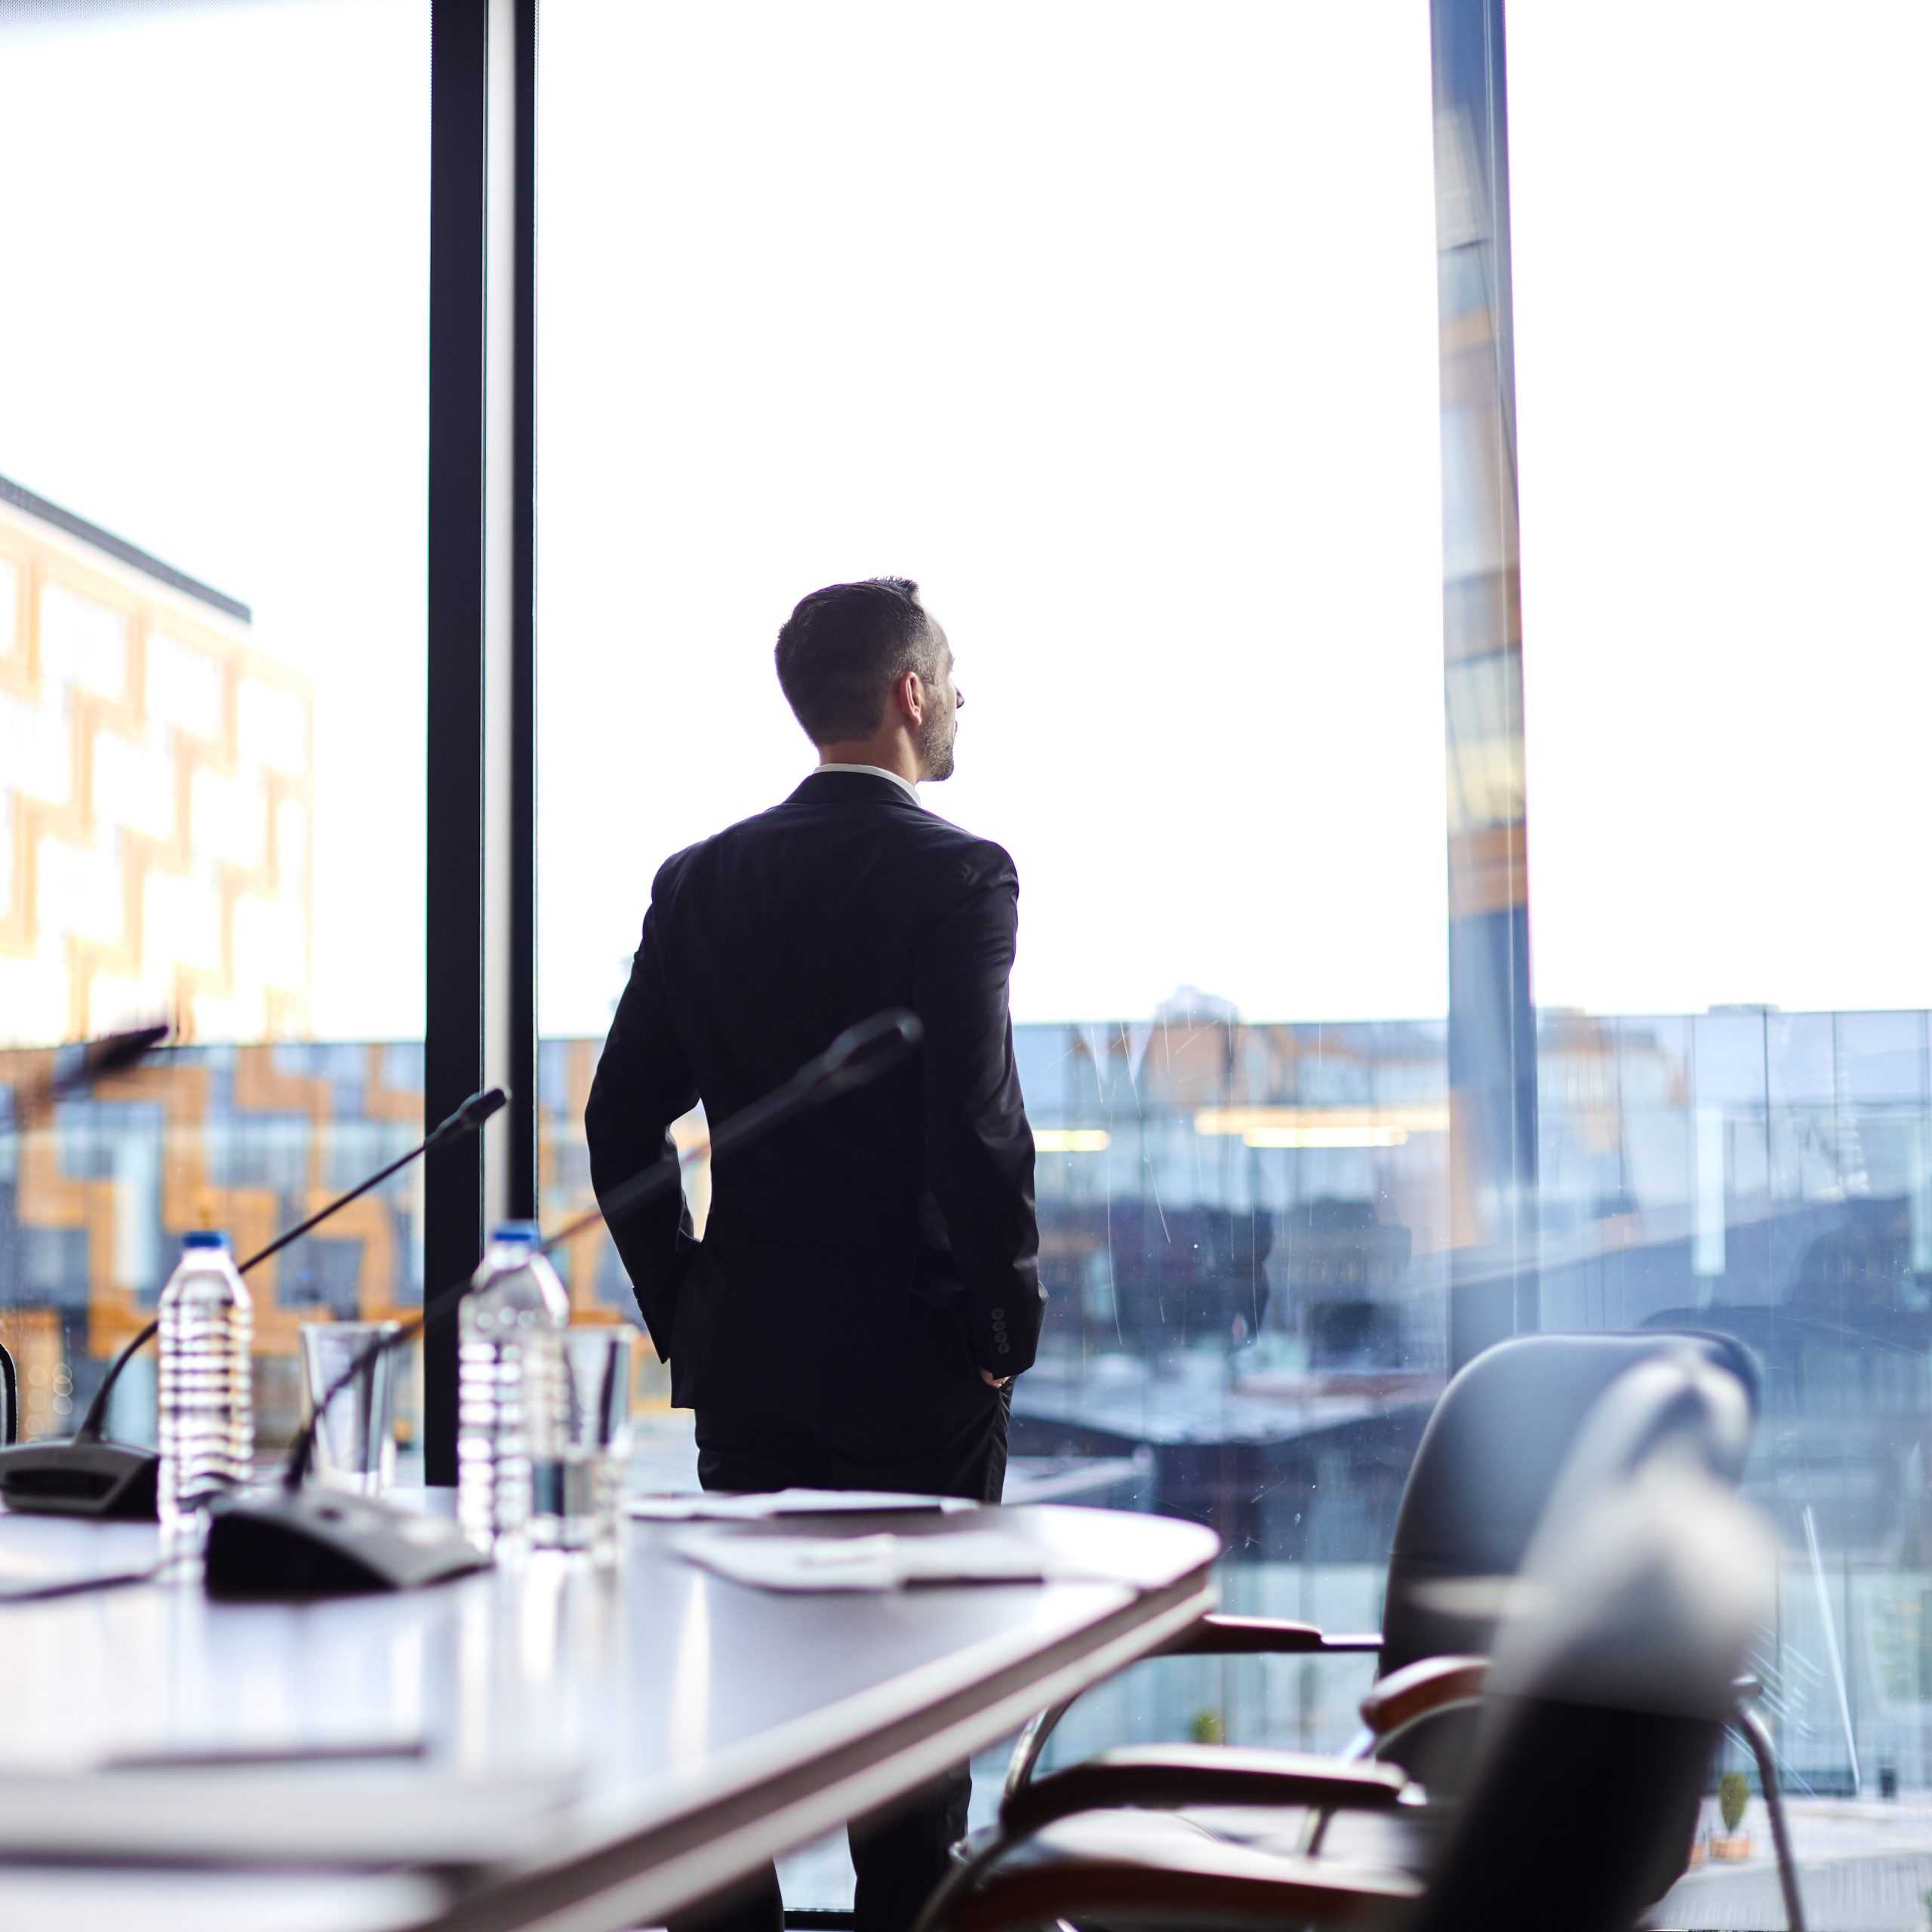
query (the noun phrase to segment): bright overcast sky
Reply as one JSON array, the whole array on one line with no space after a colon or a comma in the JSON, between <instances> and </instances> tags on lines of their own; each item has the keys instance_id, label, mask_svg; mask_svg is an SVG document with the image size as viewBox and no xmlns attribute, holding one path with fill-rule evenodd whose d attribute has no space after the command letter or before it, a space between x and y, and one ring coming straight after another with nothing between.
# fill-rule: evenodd
<instances>
[{"instance_id":1,"label":"bright overcast sky","mask_svg":"<svg viewBox=\"0 0 1932 1932\"><path fill-rule=\"evenodd\" d=\"M1414 5L641 5L546 0L541 248L542 1018L549 1032L601 1030L661 857L790 789L810 758L771 676L772 634L802 590L848 574L912 574L952 635L966 695L959 776L930 801L1012 848L1023 879L1017 1017L1134 1017L1187 983L1262 1019L1420 1016L1444 1007L1443 801L1434 251L1426 9ZM1932 143L1912 92L1932 56L1925 9L1850 4L1823 35L1803 10L1694 3L1654 9L1510 8L1535 968L1540 998L1609 1010L1927 1003L1932 938L1913 845L1931 674L1923 565L1932 403L1923 191ZM0 471L252 603L260 647L309 670L318 689L317 1024L343 1038L420 1030L423 432L426 252L426 8L414 0L294 0L197 6L33 8L0 11L0 168L34 190L9 198L9 301L0 311Z\"/></svg>"},{"instance_id":2,"label":"bright overcast sky","mask_svg":"<svg viewBox=\"0 0 1932 1932\"><path fill-rule=\"evenodd\" d=\"M422 998L428 188L428 9L414 0L177 0L163 6L140 0L5 0L0 5L0 179L8 183L3 241L8 299L0 305L0 473L251 605L256 645L313 679L317 711L314 1021L324 1035L355 1038L420 1035Z\"/></svg>"}]
</instances>

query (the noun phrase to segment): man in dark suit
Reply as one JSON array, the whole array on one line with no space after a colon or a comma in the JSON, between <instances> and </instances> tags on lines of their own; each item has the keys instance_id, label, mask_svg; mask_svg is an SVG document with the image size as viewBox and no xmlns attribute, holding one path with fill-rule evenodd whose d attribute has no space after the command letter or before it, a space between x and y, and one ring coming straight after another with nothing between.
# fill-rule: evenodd
<instances>
[{"instance_id":1,"label":"man in dark suit","mask_svg":"<svg viewBox=\"0 0 1932 1932\"><path fill-rule=\"evenodd\" d=\"M755 1491L792 1485L912 1491L997 1503L1003 1487L1011 1378L1031 1364L1041 1324L1032 1143L1013 1054L1007 992L1017 934L1017 875L1008 853L927 811L915 786L951 775L959 707L949 641L904 579L830 586L802 599L778 635L778 680L821 762L786 801L670 858L657 872L639 946L595 1076L585 1122L598 1198L670 1151L669 1125L700 1100L718 1124L787 1078L845 1027L887 1008L911 1008L925 1029L918 1060L715 1164L704 1239L677 1195L615 1221L611 1231L655 1346L671 1367L673 1404L695 1409L699 1477L706 1489ZM851 1826L860 1932L906 1932L964 1826L971 1782L964 1767L891 1817ZM773 1929L782 1922L775 1876L709 1924Z\"/></svg>"}]
</instances>

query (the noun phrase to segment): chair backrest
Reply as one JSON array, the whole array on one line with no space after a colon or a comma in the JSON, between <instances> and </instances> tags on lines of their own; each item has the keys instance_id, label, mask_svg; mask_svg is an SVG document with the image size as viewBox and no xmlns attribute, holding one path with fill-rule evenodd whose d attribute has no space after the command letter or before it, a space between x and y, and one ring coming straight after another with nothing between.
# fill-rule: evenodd
<instances>
[{"instance_id":1,"label":"chair backrest","mask_svg":"<svg viewBox=\"0 0 1932 1932\"><path fill-rule=\"evenodd\" d=\"M1506 1623L1496 1645L1475 1765L1463 1813L1435 1870L1426 1903L1411 1932L1530 1932L1560 1923L1567 1932L1626 1932L1680 1869L1749 1639L1770 1613L1773 1554L1768 1537L1738 1499L1675 1444L1539 1540L1521 1586L1523 1608Z\"/></svg>"},{"instance_id":2,"label":"chair backrest","mask_svg":"<svg viewBox=\"0 0 1932 1932\"><path fill-rule=\"evenodd\" d=\"M1687 1343L1625 1369L1595 1401L1579 1426L1575 1441L1553 1484L1522 1564L1525 1571L1539 1566L1542 1552L1569 1536L1573 1519L1619 1482L1646 1469L1676 1460L1694 1468L1725 1490L1737 1487L1749 1452L1754 1418L1748 1393L1734 1374L1712 1365L1708 1356Z\"/></svg>"},{"instance_id":3,"label":"chair backrest","mask_svg":"<svg viewBox=\"0 0 1932 1932\"><path fill-rule=\"evenodd\" d=\"M0 1446L11 1444L17 1438L18 1423L18 1399L17 1377L14 1359L3 1344L0 1344Z\"/></svg>"},{"instance_id":4,"label":"chair backrest","mask_svg":"<svg viewBox=\"0 0 1932 1932\"><path fill-rule=\"evenodd\" d=\"M1599 1399L1629 1368L1687 1355L1708 1372L1730 1380L1743 1401L1717 1404L1709 1462L1734 1484L1740 1478L1757 1398L1757 1374L1748 1354L1730 1337L1652 1331L1639 1334L1535 1335L1517 1338L1487 1349L1450 1381L1425 1429L1404 1491L1391 1546L1379 1671L1384 1675L1426 1657L1488 1651L1494 1620L1451 1608L1434 1586L1454 1580L1513 1576L1520 1570L1555 1487ZM1623 1426L1636 1432L1684 1425L1639 1414Z\"/></svg>"}]
</instances>

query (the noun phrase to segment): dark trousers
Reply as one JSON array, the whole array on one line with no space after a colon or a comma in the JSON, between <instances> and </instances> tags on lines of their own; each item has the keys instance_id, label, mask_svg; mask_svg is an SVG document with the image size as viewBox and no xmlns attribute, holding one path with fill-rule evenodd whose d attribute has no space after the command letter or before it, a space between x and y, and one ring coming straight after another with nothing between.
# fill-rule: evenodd
<instances>
[{"instance_id":1,"label":"dark trousers","mask_svg":"<svg viewBox=\"0 0 1932 1932\"><path fill-rule=\"evenodd\" d=\"M1010 1392L989 1390L928 1449L881 1460L830 1444L801 1423L697 1411L698 1475L706 1491L753 1492L792 1487L884 1490L958 1497L989 1504L1001 1500L1006 1466ZM907 1932L946 1869L949 1847L965 1832L971 1791L970 1769L963 1764L886 1812L851 1822L847 1832L856 1875L855 1918L858 1932ZM769 1866L724 1900L678 1916L672 1932L780 1932L783 1909L775 1869Z\"/></svg>"}]
</instances>

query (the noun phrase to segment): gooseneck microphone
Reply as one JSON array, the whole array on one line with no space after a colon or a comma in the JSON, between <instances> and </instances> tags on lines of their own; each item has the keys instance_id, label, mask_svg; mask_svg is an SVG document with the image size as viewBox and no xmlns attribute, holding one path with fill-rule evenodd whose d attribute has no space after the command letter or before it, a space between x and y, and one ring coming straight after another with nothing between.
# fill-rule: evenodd
<instances>
[{"instance_id":1,"label":"gooseneck microphone","mask_svg":"<svg viewBox=\"0 0 1932 1932\"><path fill-rule=\"evenodd\" d=\"M57 1076L48 1083L48 1097L57 1100L88 1089L100 1079L135 1066L168 1038L172 1029L169 1023L162 1022L107 1035L85 1045L78 1065L65 1075Z\"/></svg>"},{"instance_id":2,"label":"gooseneck microphone","mask_svg":"<svg viewBox=\"0 0 1932 1932\"><path fill-rule=\"evenodd\" d=\"M0 1131L13 1136L23 1131L25 1115L91 1088L97 1081L137 1064L168 1038L172 1029L170 1023L161 1022L103 1036L82 1044L78 1058L64 1071L57 1071L33 1086L17 1090L8 1117ZM4 1346L0 1346L0 1455L12 1445L18 1428L18 1385L14 1360Z\"/></svg>"},{"instance_id":3,"label":"gooseneck microphone","mask_svg":"<svg viewBox=\"0 0 1932 1932\"><path fill-rule=\"evenodd\" d=\"M389 1351L401 1346L453 1312L472 1284L466 1278L427 1298L421 1312L395 1334L373 1339L325 1391L291 1447L279 1490L270 1497L228 1495L212 1506L205 1560L206 1587L215 1596L254 1598L346 1594L414 1587L486 1567L491 1559L470 1543L454 1521L363 1497L303 1488L323 1418L331 1403ZM891 1009L847 1029L779 1088L744 1108L673 1158L657 1160L536 1245L546 1255L598 1223L618 1221L681 1181L685 1171L708 1155L718 1158L838 1095L870 1082L912 1053L923 1037L922 1023L910 1011Z\"/></svg>"},{"instance_id":4,"label":"gooseneck microphone","mask_svg":"<svg viewBox=\"0 0 1932 1932\"><path fill-rule=\"evenodd\" d=\"M238 1266L238 1272L245 1275L438 1146L476 1131L507 1103L503 1089L494 1088L472 1095L418 1144L268 1244ZM112 1362L75 1432L75 1440L93 1440L101 1436L112 1389L128 1361L159 1331L158 1316L137 1334Z\"/></svg>"},{"instance_id":5,"label":"gooseneck microphone","mask_svg":"<svg viewBox=\"0 0 1932 1932\"><path fill-rule=\"evenodd\" d=\"M54 1073L17 1099L11 1128L17 1133L23 1113L89 1090L97 1081L134 1066L165 1041L172 1030L169 1023L162 1022L101 1037L82 1044L78 1059L64 1072Z\"/></svg>"},{"instance_id":6,"label":"gooseneck microphone","mask_svg":"<svg viewBox=\"0 0 1932 1932\"><path fill-rule=\"evenodd\" d=\"M720 1157L800 1113L878 1076L916 1045L922 1034L922 1023L909 1011L888 1011L848 1029L778 1088L734 1114L715 1131L694 1142L673 1160L660 1159L612 1191L607 1199L577 1216L535 1245L534 1252L546 1256L599 1223L620 1220L668 1188L705 1156ZM472 1284L467 1278L440 1292L396 1334L375 1337L328 1389L292 1446L284 1479L289 1489L298 1487L308 1472L324 1412L336 1396L372 1367L379 1355L420 1334L461 1299Z\"/></svg>"},{"instance_id":7,"label":"gooseneck microphone","mask_svg":"<svg viewBox=\"0 0 1932 1932\"><path fill-rule=\"evenodd\" d=\"M158 1457L152 1450L108 1440L103 1434L109 1396L126 1365L158 1331L158 1317L140 1330L114 1358L72 1438L38 1441L0 1451L0 1496L12 1511L151 1521L155 1517ZM474 1133L506 1103L503 1090L494 1088L471 1096L417 1145L276 1238L238 1266L245 1274L432 1149ZM89 1078L103 1070L97 1064Z\"/></svg>"}]
</instances>

